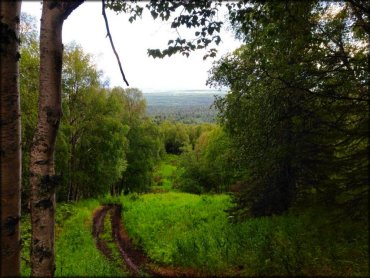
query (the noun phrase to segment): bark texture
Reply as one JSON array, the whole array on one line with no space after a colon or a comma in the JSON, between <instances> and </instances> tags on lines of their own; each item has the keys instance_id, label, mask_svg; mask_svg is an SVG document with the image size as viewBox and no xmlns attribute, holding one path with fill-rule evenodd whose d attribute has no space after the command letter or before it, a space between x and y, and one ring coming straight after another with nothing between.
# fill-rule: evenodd
<instances>
[{"instance_id":1,"label":"bark texture","mask_svg":"<svg viewBox=\"0 0 370 278\"><path fill-rule=\"evenodd\" d=\"M1 129L0 133L1 153L1 187L0 191L1 205L1 256L0 277L14 277L20 275L20 248L21 250L19 225L20 215L21 166L21 142L19 76L19 26L21 2L17 1L1 1L0 4L0 108L0 125Z\"/></svg>"},{"instance_id":2,"label":"bark texture","mask_svg":"<svg viewBox=\"0 0 370 278\"><path fill-rule=\"evenodd\" d=\"M44 1L42 12L40 38L40 90L38 112L38 121L31 150L30 180L31 188L31 220L32 226L31 259L32 276L41 277L50 277L54 275L55 267L54 236L55 192L55 188L59 182L59 178L55 175L54 162L54 153L56 137L62 112L61 109L61 81L63 49L62 40L62 29L63 23L70 13L80 5L83 1Z\"/></svg>"}]
</instances>

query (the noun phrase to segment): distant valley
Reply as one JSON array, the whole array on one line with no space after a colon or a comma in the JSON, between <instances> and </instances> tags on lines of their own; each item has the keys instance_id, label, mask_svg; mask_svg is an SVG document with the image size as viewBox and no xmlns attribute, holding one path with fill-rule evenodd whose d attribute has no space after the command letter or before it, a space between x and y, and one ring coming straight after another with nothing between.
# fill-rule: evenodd
<instances>
[{"instance_id":1,"label":"distant valley","mask_svg":"<svg viewBox=\"0 0 370 278\"><path fill-rule=\"evenodd\" d=\"M206 105L210 106L213 103L215 95L225 95L227 91L209 90L171 90L166 91L162 91L144 92L144 96L147 101L147 106L183 106Z\"/></svg>"},{"instance_id":2,"label":"distant valley","mask_svg":"<svg viewBox=\"0 0 370 278\"><path fill-rule=\"evenodd\" d=\"M214 90L168 90L164 91L160 91L144 92L144 96L147 102L147 113L158 121L168 120L188 123L215 122L216 113L215 109L211 108L212 105L216 96L221 96L226 94L226 91Z\"/></svg>"}]
</instances>

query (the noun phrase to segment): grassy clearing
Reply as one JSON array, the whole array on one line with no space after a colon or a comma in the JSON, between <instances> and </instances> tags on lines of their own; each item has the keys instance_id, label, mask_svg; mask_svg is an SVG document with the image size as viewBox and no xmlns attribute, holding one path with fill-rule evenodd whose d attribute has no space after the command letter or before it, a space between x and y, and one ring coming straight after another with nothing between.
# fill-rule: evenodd
<instances>
[{"instance_id":1,"label":"grassy clearing","mask_svg":"<svg viewBox=\"0 0 370 278\"><path fill-rule=\"evenodd\" d=\"M298 275L363 276L368 274L368 236L366 227L362 224L352 222L348 219L343 219L336 224L327 221L328 217L321 211L308 211L302 215L289 214L277 217L269 217L249 220L244 223L232 224L228 222L228 217L224 211L229 205L230 199L225 195L197 195L172 192L168 193L124 196L119 199L124 208L123 213L126 228L136 244L140 245L154 261L163 264L196 268L208 275L277 275L282 276Z\"/></svg>"},{"instance_id":2,"label":"grassy clearing","mask_svg":"<svg viewBox=\"0 0 370 278\"><path fill-rule=\"evenodd\" d=\"M142 247L152 260L164 265L180 266L200 270L206 275L230 275L253 276L263 275L286 276L298 275L303 276L365 276L369 273L368 238L368 225L343 218L333 223L328 213L322 209L311 209L300 215L292 213L282 216L259 218L236 224L230 223L227 215L224 211L231 203L228 195L197 195L174 192L168 193L139 195L134 194L112 198L106 197L104 201L122 203L124 221L127 229L134 242ZM96 200L88 200L74 204L58 204L56 222L56 276L129 276L120 266L109 261L97 250L91 234L92 226L92 213L101 203ZM28 253L30 234L29 219L25 218L22 222L22 237L24 244L22 255L22 276L29 276L30 269L26 262L30 259ZM112 237L109 218L107 216L105 224L106 229L102 236L108 240ZM118 258L112 242L113 256Z\"/></svg>"},{"instance_id":3,"label":"grassy clearing","mask_svg":"<svg viewBox=\"0 0 370 278\"><path fill-rule=\"evenodd\" d=\"M174 191L173 186L174 181L176 173L177 167L178 156L169 154L166 154L164 159L160 162L156 169L154 173L154 178L155 184L152 188L152 191L156 192L161 191L163 192Z\"/></svg>"},{"instance_id":4,"label":"grassy clearing","mask_svg":"<svg viewBox=\"0 0 370 278\"><path fill-rule=\"evenodd\" d=\"M73 205L69 204L58 204L56 218L56 269L55 276L59 277L63 276L72 277L81 276L85 277L122 276L128 275L121 269L110 262L98 251L91 233L92 229L92 216L93 212L99 205L99 200L85 200ZM30 230L29 225L25 224L30 220L26 219L23 223L22 228L22 238L25 244L22 250L22 256L24 259L22 265L22 276L30 276L30 267L25 262L29 257Z\"/></svg>"}]
</instances>

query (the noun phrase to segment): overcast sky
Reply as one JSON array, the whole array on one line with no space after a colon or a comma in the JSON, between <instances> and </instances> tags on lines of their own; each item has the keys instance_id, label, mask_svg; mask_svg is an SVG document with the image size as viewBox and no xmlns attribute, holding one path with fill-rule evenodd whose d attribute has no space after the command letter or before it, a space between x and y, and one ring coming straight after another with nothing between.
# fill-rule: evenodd
<instances>
[{"instance_id":1,"label":"overcast sky","mask_svg":"<svg viewBox=\"0 0 370 278\"><path fill-rule=\"evenodd\" d=\"M148 12L144 13L143 17L132 24L128 22L128 16L123 14L117 14L108 10L107 12L111 33L127 79L131 87L136 87L146 92L153 90L192 89L207 89L206 80L213 61L217 60L224 54L232 51L240 45L239 41L235 40L230 32L223 30L222 35L222 41L218 48L219 52L215 60L210 58L203 62L204 51L193 52L188 59L180 54L162 59L153 59L147 55L147 48L162 48L166 46L169 39L174 39L177 35L175 31L170 28L170 23L158 20L154 21ZM101 1L86 1L71 14L63 25L63 44L74 41L82 46L86 52L93 54L98 68L104 72L106 78L110 79L110 86L121 86L125 87L114 55L107 37L104 20L101 14ZM22 11L34 16L39 20L41 16L41 2L30 2L22 1ZM189 31L181 29L180 35L186 37ZM224 15L220 13L222 19ZM193 29L190 34L194 33Z\"/></svg>"}]
</instances>

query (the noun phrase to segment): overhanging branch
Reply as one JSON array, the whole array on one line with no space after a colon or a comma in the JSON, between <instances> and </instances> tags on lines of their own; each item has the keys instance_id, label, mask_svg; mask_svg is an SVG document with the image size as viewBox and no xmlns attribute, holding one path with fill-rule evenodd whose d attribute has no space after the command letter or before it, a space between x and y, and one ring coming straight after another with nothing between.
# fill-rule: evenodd
<instances>
[{"instance_id":1,"label":"overhanging branch","mask_svg":"<svg viewBox=\"0 0 370 278\"><path fill-rule=\"evenodd\" d=\"M127 86L129 86L129 84L125 77L125 75L123 71L120 59L117 52L116 51L112 38L110 31L107 17L105 11L105 0L102 0L102 14L104 18L107 31L107 36L108 36L114 53L117 59L117 60L120 70L122 77Z\"/></svg>"}]
</instances>

